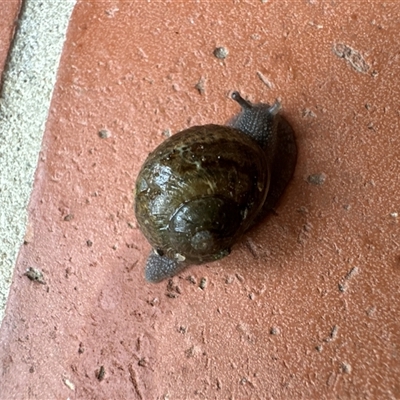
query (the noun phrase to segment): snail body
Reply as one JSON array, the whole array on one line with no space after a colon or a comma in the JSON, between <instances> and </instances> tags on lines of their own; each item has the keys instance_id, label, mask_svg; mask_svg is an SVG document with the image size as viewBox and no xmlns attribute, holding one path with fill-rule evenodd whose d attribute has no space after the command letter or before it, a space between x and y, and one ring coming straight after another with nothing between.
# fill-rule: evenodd
<instances>
[{"instance_id":1,"label":"snail body","mask_svg":"<svg viewBox=\"0 0 400 400\"><path fill-rule=\"evenodd\" d=\"M280 104L277 100L272 106L265 104L252 104L242 98L238 92L234 92L231 97L242 106L242 112L234 118L230 126L214 125L194 126L172 136L159 145L146 159L139 173L136 184L135 212L138 223L143 233L153 248L146 265L145 274L148 281L157 282L176 274L189 265L206 263L220 259L229 254L231 248L255 222L261 216L265 215L277 202L292 175L296 159L296 147L292 131L288 123L278 115Z\"/></svg>"}]
</instances>

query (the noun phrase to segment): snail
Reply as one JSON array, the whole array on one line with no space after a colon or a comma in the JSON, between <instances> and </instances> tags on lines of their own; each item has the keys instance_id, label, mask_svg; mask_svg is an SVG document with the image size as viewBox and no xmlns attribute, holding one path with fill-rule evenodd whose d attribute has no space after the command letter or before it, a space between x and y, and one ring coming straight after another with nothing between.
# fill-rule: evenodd
<instances>
[{"instance_id":1,"label":"snail","mask_svg":"<svg viewBox=\"0 0 400 400\"><path fill-rule=\"evenodd\" d=\"M297 150L293 131L288 122L278 114L282 106L277 99L273 105L263 104L253 104L245 99L236 91L231 96L241 107L241 112L226 126L213 124L190 127L168 138L149 154L137 177L135 193L135 214L141 231L153 247L145 268L145 278L152 283L175 275L188 266L201 264L221 259L229 254L233 245L239 240L247 230L273 209L292 176L297 158Z\"/></svg>"}]
</instances>

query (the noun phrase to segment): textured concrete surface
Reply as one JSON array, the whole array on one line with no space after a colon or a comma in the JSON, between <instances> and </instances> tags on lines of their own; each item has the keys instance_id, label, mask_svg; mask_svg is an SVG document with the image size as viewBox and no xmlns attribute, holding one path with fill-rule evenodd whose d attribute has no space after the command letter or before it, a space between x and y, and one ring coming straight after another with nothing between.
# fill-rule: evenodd
<instances>
[{"instance_id":1,"label":"textured concrete surface","mask_svg":"<svg viewBox=\"0 0 400 400\"><path fill-rule=\"evenodd\" d=\"M0 291L0 321L2 320L14 268L19 249L23 242L27 219L27 208L32 188L38 157L62 48L70 15L75 2L71 0L59 3L25 0L23 5L7 66L4 71L1 91L0 114L0 164L1 168L0 181Z\"/></svg>"},{"instance_id":2,"label":"textured concrete surface","mask_svg":"<svg viewBox=\"0 0 400 400\"><path fill-rule=\"evenodd\" d=\"M0 331L1 398L152 399L310 399L400 399L399 320L400 311L399 148L399 4L374 2L261 1L237 2L81 2L75 7L50 111L29 212L30 232L16 264L6 315ZM132 206L135 177L144 158L166 135L195 124L223 123L239 110L226 95L235 88L254 101L282 100L284 114L296 132L299 156L295 174L275 214L263 221L224 260L188 270L170 281L152 285L144 282L143 267L150 247L136 227ZM31 281L23 274L29 266L44 273L40 281ZM230 52L225 60L214 57L215 47L224 47Z\"/></svg>"}]
</instances>

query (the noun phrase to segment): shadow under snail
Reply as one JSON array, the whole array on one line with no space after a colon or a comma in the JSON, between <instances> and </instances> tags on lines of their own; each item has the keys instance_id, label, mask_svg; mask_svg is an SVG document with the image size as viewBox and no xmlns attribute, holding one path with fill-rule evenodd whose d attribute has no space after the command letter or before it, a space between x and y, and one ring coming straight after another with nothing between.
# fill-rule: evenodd
<instances>
[{"instance_id":1,"label":"shadow under snail","mask_svg":"<svg viewBox=\"0 0 400 400\"><path fill-rule=\"evenodd\" d=\"M136 217L141 230L153 248L148 258L145 270L145 278L151 282L157 282L177 274L190 265L197 265L221 259L229 254L232 246L242 237L244 233L269 212L276 204L292 176L296 164L297 150L293 131L288 122L278 114L282 104L277 100L273 105L263 104L253 104L246 100L236 91L231 96L242 108L241 112L226 126L212 124L192 127L173 135L158 146L146 159L138 175L136 184L135 207Z\"/></svg>"}]
</instances>

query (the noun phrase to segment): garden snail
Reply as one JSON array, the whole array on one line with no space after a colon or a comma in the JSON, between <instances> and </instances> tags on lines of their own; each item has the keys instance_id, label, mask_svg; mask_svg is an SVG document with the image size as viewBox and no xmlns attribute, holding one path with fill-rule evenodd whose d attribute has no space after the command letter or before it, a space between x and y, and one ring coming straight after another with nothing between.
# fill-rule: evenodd
<instances>
[{"instance_id":1,"label":"garden snail","mask_svg":"<svg viewBox=\"0 0 400 400\"><path fill-rule=\"evenodd\" d=\"M220 259L229 254L231 248L251 226L274 207L292 176L296 161L297 151L292 128L278 113L282 105L277 101L271 106L267 104L253 104L243 99L238 92L233 92L231 96L243 109L232 121L229 126L214 125L194 126L172 136L159 145L146 159L138 175L136 184L135 205L136 217L141 230L154 249L148 257L145 272L146 279L151 282L158 282L179 272L189 265L205 263Z\"/></svg>"}]
</instances>

